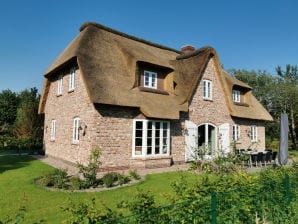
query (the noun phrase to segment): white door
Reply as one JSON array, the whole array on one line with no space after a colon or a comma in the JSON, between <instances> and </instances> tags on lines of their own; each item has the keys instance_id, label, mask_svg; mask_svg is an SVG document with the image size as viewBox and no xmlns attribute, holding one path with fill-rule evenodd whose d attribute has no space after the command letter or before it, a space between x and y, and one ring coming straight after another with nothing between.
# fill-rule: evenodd
<instances>
[{"instance_id":1,"label":"white door","mask_svg":"<svg viewBox=\"0 0 298 224\"><path fill-rule=\"evenodd\" d=\"M224 153L226 153L230 152L230 146L229 129L229 125L228 123L224 123L219 126L219 150Z\"/></svg>"},{"instance_id":2,"label":"white door","mask_svg":"<svg viewBox=\"0 0 298 224\"><path fill-rule=\"evenodd\" d=\"M186 120L185 123L186 132L185 133L185 161L187 162L195 160L196 156L195 150L196 151L198 147L198 129L197 125L190 121Z\"/></svg>"}]
</instances>

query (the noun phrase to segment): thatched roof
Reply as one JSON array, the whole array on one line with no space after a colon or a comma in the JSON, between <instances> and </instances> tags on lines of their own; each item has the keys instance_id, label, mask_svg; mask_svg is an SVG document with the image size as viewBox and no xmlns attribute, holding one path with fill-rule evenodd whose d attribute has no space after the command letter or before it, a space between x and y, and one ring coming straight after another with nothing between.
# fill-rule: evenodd
<instances>
[{"instance_id":1,"label":"thatched roof","mask_svg":"<svg viewBox=\"0 0 298 224\"><path fill-rule=\"evenodd\" d=\"M216 62L221 81L226 93L228 106L232 116L254 119L270 120L271 118L267 111L263 108L255 98L251 97L251 105L244 110L237 108L244 106L234 105L231 101L231 86L236 85L251 90L249 86L227 75L220 66L219 60L215 50L210 47L202 48L188 55L181 55L181 52L176 50L119 32L96 23L86 23L81 27L79 35L75 38L46 71L43 91L40 103L39 112L43 114L45 104L47 97L50 84L49 77L55 74L60 68L71 60L76 60L79 67L90 98L91 102L95 103L134 107L138 107L144 115L151 118L178 119L180 111L187 112L191 97L202 75L210 57L214 57ZM171 72L167 76L165 84L168 88L168 94L161 94L143 91L138 87L136 71L138 62L144 62L166 68ZM175 88L172 86L175 82Z\"/></svg>"}]
</instances>

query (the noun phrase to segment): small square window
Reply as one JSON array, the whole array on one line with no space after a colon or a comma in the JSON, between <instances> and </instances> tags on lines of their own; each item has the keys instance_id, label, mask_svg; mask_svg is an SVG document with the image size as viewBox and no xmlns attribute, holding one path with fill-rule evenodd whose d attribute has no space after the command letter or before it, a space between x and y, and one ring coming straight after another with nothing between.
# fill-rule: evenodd
<instances>
[{"instance_id":1,"label":"small square window","mask_svg":"<svg viewBox=\"0 0 298 224\"><path fill-rule=\"evenodd\" d=\"M144 87L152 88L156 89L157 87L157 73L156 73L149 71L144 71Z\"/></svg>"}]
</instances>

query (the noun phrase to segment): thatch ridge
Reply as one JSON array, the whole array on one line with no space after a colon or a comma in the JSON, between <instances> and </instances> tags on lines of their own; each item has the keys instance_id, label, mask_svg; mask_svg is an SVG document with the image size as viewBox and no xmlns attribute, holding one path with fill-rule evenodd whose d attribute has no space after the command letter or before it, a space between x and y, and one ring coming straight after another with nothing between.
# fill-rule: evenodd
<instances>
[{"instance_id":1,"label":"thatch ridge","mask_svg":"<svg viewBox=\"0 0 298 224\"><path fill-rule=\"evenodd\" d=\"M182 52L178 50L173 48L172 48L159 44L131 35L127 34L117 30L111 28L95 22L86 22L79 28L80 32L82 31L89 26L94 26L98 28L115 34L126 38L130 39L150 45L158 48L175 52L179 54Z\"/></svg>"}]
</instances>

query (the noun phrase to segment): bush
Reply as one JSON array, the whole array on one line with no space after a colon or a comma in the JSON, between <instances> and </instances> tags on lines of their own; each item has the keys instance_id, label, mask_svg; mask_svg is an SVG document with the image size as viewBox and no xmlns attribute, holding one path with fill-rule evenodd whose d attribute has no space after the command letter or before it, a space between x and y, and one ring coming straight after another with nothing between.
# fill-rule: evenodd
<instances>
[{"instance_id":1,"label":"bush","mask_svg":"<svg viewBox=\"0 0 298 224\"><path fill-rule=\"evenodd\" d=\"M129 182L130 182L130 177L128 176L123 175L125 174L118 174L117 178L118 180L118 184L121 185L125 184Z\"/></svg>"},{"instance_id":2,"label":"bush","mask_svg":"<svg viewBox=\"0 0 298 224\"><path fill-rule=\"evenodd\" d=\"M69 179L70 188L73 190L79 190L83 188L84 187L83 183L79 177L78 176L74 176L70 178Z\"/></svg>"},{"instance_id":3,"label":"bush","mask_svg":"<svg viewBox=\"0 0 298 224\"><path fill-rule=\"evenodd\" d=\"M138 174L136 170L129 170L129 174L132 178L136 180L140 180L141 178L139 174Z\"/></svg>"},{"instance_id":4,"label":"bush","mask_svg":"<svg viewBox=\"0 0 298 224\"><path fill-rule=\"evenodd\" d=\"M40 179L39 182L42 186L49 187L55 187L61 189L67 189L68 185L67 186L68 178L67 170L63 169L55 169L52 173L48 174L47 174Z\"/></svg>"},{"instance_id":5,"label":"bush","mask_svg":"<svg viewBox=\"0 0 298 224\"><path fill-rule=\"evenodd\" d=\"M99 160L101 155L99 150L92 150L90 155L89 158L87 166L84 165L80 163L77 163L77 167L79 168L79 172L84 178L84 183L86 188L88 188L92 186L95 186L97 182L97 177L96 179L97 172L101 164Z\"/></svg>"},{"instance_id":6,"label":"bush","mask_svg":"<svg viewBox=\"0 0 298 224\"><path fill-rule=\"evenodd\" d=\"M118 179L118 174L114 172L110 172L112 173L108 173L103 176L102 179L104 185L109 188L110 186L111 188Z\"/></svg>"}]
</instances>

